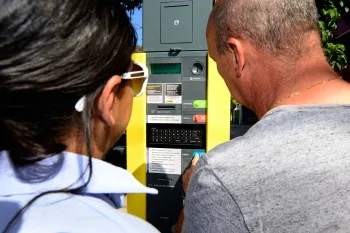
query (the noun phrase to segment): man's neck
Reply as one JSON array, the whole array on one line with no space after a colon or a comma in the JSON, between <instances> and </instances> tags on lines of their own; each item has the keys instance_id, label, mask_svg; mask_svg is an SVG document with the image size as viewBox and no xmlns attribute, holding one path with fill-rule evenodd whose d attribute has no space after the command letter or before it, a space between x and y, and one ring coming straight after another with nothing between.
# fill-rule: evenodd
<instances>
[{"instance_id":1,"label":"man's neck","mask_svg":"<svg viewBox=\"0 0 350 233\"><path fill-rule=\"evenodd\" d=\"M350 103L350 85L345 82L338 80L329 80L338 76L329 65L323 56L315 55L298 61L292 66L282 69L279 67L285 67L285 64L271 64L265 68L261 68L265 72L260 72L259 76L266 82L255 87L254 97L253 108L259 118L260 118L273 108L282 105L296 105L338 103ZM262 84L265 88L261 88Z\"/></svg>"}]
</instances>

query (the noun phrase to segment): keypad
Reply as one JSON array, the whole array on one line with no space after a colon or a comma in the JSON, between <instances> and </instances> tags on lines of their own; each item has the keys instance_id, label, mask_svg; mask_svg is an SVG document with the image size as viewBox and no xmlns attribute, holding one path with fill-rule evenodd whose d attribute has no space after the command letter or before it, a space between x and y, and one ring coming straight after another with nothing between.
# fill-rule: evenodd
<instances>
[{"instance_id":1,"label":"keypad","mask_svg":"<svg viewBox=\"0 0 350 233\"><path fill-rule=\"evenodd\" d=\"M203 143L202 142L202 131L200 130L177 129L159 129L153 128L152 127L150 137L151 143L164 144L175 144L186 145L186 144L190 145L194 144L194 145Z\"/></svg>"}]
</instances>

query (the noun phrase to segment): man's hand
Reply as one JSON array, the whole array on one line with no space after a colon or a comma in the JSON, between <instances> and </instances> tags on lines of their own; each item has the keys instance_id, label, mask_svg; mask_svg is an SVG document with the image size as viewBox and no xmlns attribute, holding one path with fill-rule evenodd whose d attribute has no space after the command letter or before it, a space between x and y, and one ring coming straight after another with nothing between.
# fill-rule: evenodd
<instances>
[{"instance_id":1,"label":"man's hand","mask_svg":"<svg viewBox=\"0 0 350 233\"><path fill-rule=\"evenodd\" d=\"M194 169L196 164L199 159L199 156L197 155L193 158L191 168L187 170L183 176L183 188L184 192L187 192L188 183L189 183L191 175Z\"/></svg>"},{"instance_id":2,"label":"man's hand","mask_svg":"<svg viewBox=\"0 0 350 233\"><path fill-rule=\"evenodd\" d=\"M183 188L184 192L187 192L188 183L189 183L191 175L194 170L196 164L199 159L199 157L197 154L193 159L192 161L191 168L187 170L183 176L182 181L183 179ZM182 229L183 219L184 221L184 215L183 210L182 210L178 219L175 229L173 233L181 233Z\"/></svg>"}]
</instances>

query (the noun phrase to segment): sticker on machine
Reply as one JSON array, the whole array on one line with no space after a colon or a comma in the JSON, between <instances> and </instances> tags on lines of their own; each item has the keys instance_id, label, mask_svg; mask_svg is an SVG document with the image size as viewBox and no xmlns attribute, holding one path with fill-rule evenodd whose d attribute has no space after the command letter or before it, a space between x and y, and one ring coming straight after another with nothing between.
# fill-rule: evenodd
<instances>
[{"instance_id":1,"label":"sticker on machine","mask_svg":"<svg viewBox=\"0 0 350 233\"><path fill-rule=\"evenodd\" d=\"M147 115L147 123L160 123L177 124L181 124L182 122L182 116L180 115Z\"/></svg>"},{"instance_id":2,"label":"sticker on machine","mask_svg":"<svg viewBox=\"0 0 350 233\"><path fill-rule=\"evenodd\" d=\"M150 104L162 104L163 102L163 85L161 84L148 84L147 87L146 91L147 99L147 103Z\"/></svg>"},{"instance_id":3,"label":"sticker on machine","mask_svg":"<svg viewBox=\"0 0 350 233\"><path fill-rule=\"evenodd\" d=\"M152 148L148 148L148 172L151 173L170 174L181 175L181 149L172 149Z\"/></svg>"},{"instance_id":4,"label":"sticker on machine","mask_svg":"<svg viewBox=\"0 0 350 233\"><path fill-rule=\"evenodd\" d=\"M182 102L182 84L165 84L165 103L170 104L181 104Z\"/></svg>"}]
</instances>

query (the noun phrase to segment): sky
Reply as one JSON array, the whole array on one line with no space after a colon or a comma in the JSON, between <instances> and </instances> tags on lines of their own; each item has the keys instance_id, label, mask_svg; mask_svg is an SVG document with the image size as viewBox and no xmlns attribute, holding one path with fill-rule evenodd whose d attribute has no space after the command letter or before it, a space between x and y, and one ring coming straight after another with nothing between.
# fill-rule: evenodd
<instances>
[{"instance_id":1,"label":"sky","mask_svg":"<svg viewBox=\"0 0 350 233\"><path fill-rule=\"evenodd\" d=\"M138 40L137 44L140 45L142 45L142 9L138 10L135 10L134 14L132 16L132 22L134 26L137 31L138 36Z\"/></svg>"}]
</instances>

